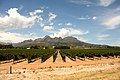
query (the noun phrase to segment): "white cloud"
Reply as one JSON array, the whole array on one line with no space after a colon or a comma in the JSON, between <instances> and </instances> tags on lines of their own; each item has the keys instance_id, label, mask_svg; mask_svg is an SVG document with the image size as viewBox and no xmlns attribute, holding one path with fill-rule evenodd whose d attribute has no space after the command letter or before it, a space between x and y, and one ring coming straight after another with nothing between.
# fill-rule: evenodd
<instances>
[{"instance_id":1,"label":"white cloud","mask_svg":"<svg viewBox=\"0 0 120 80\"><path fill-rule=\"evenodd\" d=\"M64 24L62 23L57 24L60 26Z\"/></svg>"},{"instance_id":2,"label":"white cloud","mask_svg":"<svg viewBox=\"0 0 120 80\"><path fill-rule=\"evenodd\" d=\"M43 13L44 11L40 9L38 9L33 12L28 13L32 16L33 16L39 13Z\"/></svg>"},{"instance_id":3,"label":"white cloud","mask_svg":"<svg viewBox=\"0 0 120 80\"><path fill-rule=\"evenodd\" d=\"M100 34L96 36L98 40L102 40L100 41L105 40L106 40L111 36L108 34Z\"/></svg>"},{"instance_id":4,"label":"white cloud","mask_svg":"<svg viewBox=\"0 0 120 80\"><path fill-rule=\"evenodd\" d=\"M35 32L34 34L34 37L32 37L33 33L29 34L24 34L14 33L2 31L0 31L0 41L3 42L10 42L15 43L20 42L25 40L38 38L39 37L35 36Z\"/></svg>"},{"instance_id":5,"label":"white cloud","mask_svg":"<svg viewBox=\"0 0 120 80\"><path fill-rule=\"evenodd\" d=\"M97 6L101 6L106 7L110 5L117 0L70 0L70 2L78 5L85 5L86 7L90 7L92 5Z\"/></svg>"},{"instance_id":6,"label":"white cloud","mask_svg":"<svg viewBox=\"0 0 120 80\"><path fill-rule=\"evenodd\" d=\"M32 32L34 33L30 33L30 36L36 36L36 33Z\"/></svg>"},{"instance_id":7,"label":"white cloud","mask_svg":"<svg viewBox=\"0 0 120 80\"><path fill-rule=\"evenodd\" d=\"M36 15L37 21L38 22L43 22L44 20L41 15L37 16Z\"/></svg>"},{"instance_id":8,"label":"white cloud","mask_svg":"<svg viewBox=\"0 0 120 80\"><path fill-rule=\"evenodd\" d=\"M9 14L3 17L0 17L0 29L4 29L13 28L27 28L33 26L35 24L36 16L26 17L28 16L23 16L18 13L18 9L16 8L11 8L6 12ZM13 14L14 14L14 15L13 16Z\"/></svg>"},{"instance_id":9,"label":"white cloud","mask_svg":"<svg viewBox=\"0 0 120 80\"><path fill-rule=\"evenodd\" d=\"M39 10L35 10L35 13L43 13L43 10L37 9Z\"/></svg>"},{"instance_id":10,"label":"white cloud","mask_svg":"<svg viewBox=\"0 0 120 80\"><path fill-rule=\"evenodd\" d=\"M50 22L54 20L57 16L57 15L51 12L50 11L48 15L49 17L48 21Z\"/></svg>"},{"instance_id":11,"label":"white cloud","mask_svg":"<svg viewBox=\"0 0 120 80\"><path fill-rule=\"evenodd\" d=\"M74 36L76 38L81 41L86 42L90 41L89 40L82 37Z\"/></svg>"},{"instance_id":12,"label":"white cloud","mask_svg":"<svg viewBox=\"0 0 120 80\"><path fill-rule=\"evenodd\" d=\"M54 27L52 26L44 26L43 30L46 31L54 30Z\"/></svg>"},{"instance_id":13,"label":"white cloud","mask_svg":"<svg viewBox=\"0 0 120 80\"><path fill-rule=\"evenodd\" d=\"M49 36L54 37L63 37L75 35L83 35L88 33L88 31L77 30L72 28L61 28L63 29L59 29L59 31Z\"/></svg>"},{"instance_id":14,"label":"white cloud","mask_svg":"<svg viewBox=\"0 0 120 80\"><path fill-rule=\"evenodd\" d=\"M52 13L50 11L48 15L49 16L47 20L42 18L40 15L40 18L37 19L40 21L38 21L43 30L46 31L54 30L54 26L53 28L54 23L52 21L58 16Z\"/></svg>"},{"instance_id":15,"label":"white cloud","mask_svg":"<svg viewBox=\"0 0 120 80\"><path fill-rule=\"evenodd\" d=\"M37 23L39 23L43 30L46 31L54 30L54 26L53 28L54 23L52 21L58 16L56 15L51 12L49 12L49 18L46 19L45 17L38 13L42 13L45 11L40 9L35 10L32 12L26 13L29 15L25 16L20 14L18 10L18 8L11 8L7 11L6 11L7 13L8 14L3 16L0 12L0 41L5 42L20 42L26 39L32 39L30 38L34 39L36 36L36 34L32 33L26 35L26 34L15 33L9 32L4 32L7 31L10 29L26 28L32 27L33 26Z\"/></svg>"},{"instance_id":16,"label":"white cloud","mask_svg":"<svg viewBox=\"0 0 120 80\"><path fill-rule=\"evenodd\" d=\"M84 17L79 17L76 19L81 20L96 20L98 18L96 16L90 17L91 16L86 16Z\"/></svg>"},{"instance_id":17,"label":"white cloud","mask_svg":"<svg viewBox=\"0 0 120 80\"><path fill-rule=\"evenodd\" d=\"M48 7L46 6L40 6L41 9L48 9Z\"/></svg>"},{"instance_id":18,"label":"white cloud","mask_svg":"<svg viewBox=\"0 0 120 80\"><path fill-rule=\"evenodd\" d=\"M93 4L90 0L72 0L69 2L80 5L85 4L83 5Z\"/></svg>"},{"instance_id":19,"label":"white cloud","mask_svg":"<svg viewBox=\"0 0 120 80\"><path fill-rule=\"evenodd\" d=\"M95 16L91 18L94 20L96 20L98 18Z\"/></svg>"},{"instance_id":20,"label":"white cloud","mask_svg":"<svg viewBox=\"0 0 120 80\"><path fill-rule=\"evenodd\" d=\"M115 11L120 11L120 6L116 8Z\"/></svg>"},{"instance_id":21,"label":"white cloud","mask_svg":"<svg viewBox=\"0 0 120 80\"><path fill-rule=\"evenodd\" d=\"M65 23L66 26L72 26L72 23L68 22L70 23Z\"/></svg>"},{"instance_id":22,"label":"white cloud","mask_svg":"<svg viewBox=\"0 0 120 80\"><path fill-rule=\"evenodd\" d=\"M50 23L49 25L54 25L54 23Z\"/></svg>"},{"instance_id":23,"label":"white cloud","mask_svg":"<svg viewBox=\"0 0 120 80\"><path fill-rule=\"evenodd\" d=\"M116 41L111 44L109 45L116 46L120 46L120 41Z\"/></svg>"},{"instance_id":24,"label":"white cloud","mask_svg":"<svg viewBox=\"0 0 120 80\"><path fill-rule=\"evenodd\" d=\"M19 10L22 10L24 6L22 5L20 5Z\"/></svg>"},{"instance_id":25,"label":"white cloud","mask_svg":"<svg viewBox=\"0 0 120 80\"><path fill-rule=\"evenodd\" d=\"M44 28L43 27L45 26L44 22L40 22L40 27Z\"/></svg>"},{"instance_id":26,"label":"white cloud","mask_svg":"<svg viewBox=\"0 0 120 80\"><path fill-rule=\"evenodd\" d=\"M87 4L86 7L90 7L91 6Z\"/></svg>"},{"instance_id":27,"label":"white cloud","mask_svg":"<svg viewBox=\"0 0 120 80\"><path fill-rule=\"evenodd\" d=\"M82 20L86 20L91 18L82 17L80 17L76 19Z\"/></svg>"},{"instance_id":28,"label":"white cloud","mask_svg":"<svg viewBox=\"0 0 120 80\"><path fill-rule=\"evenodd\" d=\"M100 6L106 7L112 4L115 0L100 0Z\"/></svg>"},{"instance_id":29,"label":"white cloud","mask_svg":"<svg viewBox=\"0 0 120 80\"><path fill-rule=\"evenodd\" d=\"M119 24L120 26L120 15L116 16L115 16L106 20L105 19L102 23L102 25L106 26L107 29L114 29L118 27Z\"/></svg>"}]
</instances>

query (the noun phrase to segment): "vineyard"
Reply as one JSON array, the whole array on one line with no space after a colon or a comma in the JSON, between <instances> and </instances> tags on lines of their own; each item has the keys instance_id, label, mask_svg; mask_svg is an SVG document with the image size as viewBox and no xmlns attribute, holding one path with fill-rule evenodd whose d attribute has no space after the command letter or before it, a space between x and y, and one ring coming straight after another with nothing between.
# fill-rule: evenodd
<instances>
[{"instance_id":1,"label":"vineyard","mask_svg":"<svg viewBox=\"0 0 120 80\"><path fill-rule=\"evenodd\" d=\"M61 50L61 53L67 56L72 60L76 60L76 56L78 59L85 60L86 58L94 60L96 58L101 59L101 57L111 58L109 57L115 58L120 57L120 49L69 49L71 50L67 49L63 49L65 50Z\"/></svg>"},{"instance_id":2,"label":"vineyard","mask_svg":"<svg viewBox=\"0 0 120 80\"><path fill-rule=\"evenodd\" d=\"M2 49L4 50L0 50L0 62L3 63L12 62L12 61L14 62L19 60L19 62L25 61L27 58L28 62L29 63L33 62L37 59L41 59L41 63L46 61L46 60L52 56L53 56L53 62L55 62L57 56L58 50L56 49L28 49L30 50L26 49ZM77 58L81 60L85 60L86 58L89 59L94 60L96 58L100 60L103 57L108 58L112 57L113 58L119 58L120 56L120 49L61 49L60 52L62 58L65 63L66 59L65 61L66 56L72 60L75 61L76 59Z\"/></svg>"},{"instance_id":3,"label":"vineyard","mask_svg":"<svg viewBox=\"0 0 120 80\"><path fill-rule=\"evenodd\" d=\"M29 64L31 61L32 63L33 59L37 59L37 58L41 59L41 62L43 62L47 60L48 58L54 54L55 54L56 50L52 49L28 49L30 50L26 49L7 49L3 50L0 50L0 61L5 61L5 62L13 60L14 61L22 60L27 59Z\"/></svg>"}]
</instances>

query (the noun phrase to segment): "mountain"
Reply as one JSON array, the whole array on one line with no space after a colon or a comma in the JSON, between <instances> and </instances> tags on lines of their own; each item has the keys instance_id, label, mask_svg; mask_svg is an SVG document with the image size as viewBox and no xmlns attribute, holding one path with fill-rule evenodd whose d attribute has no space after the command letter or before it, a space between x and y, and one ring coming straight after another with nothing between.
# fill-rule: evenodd
<instances>
[{"instance_id":1,"label":"mountain","mask_svg":"<svg viewBox=\"0 0 120 80\"><path fill-rule=\"evenodd\" d=\"M31 40L26 40L22 42L13 44L13 46L18 47L24 47L39 46L72 46L77 47L75 46L80 47L107 47L107 45L100 45L92 44L81 41L74 37L71 37L71 36L63 38L59 37L51 38L51 37L47 35L43 38L39 38L34 40L29 39Z\"/></svg>"}]
</instances>

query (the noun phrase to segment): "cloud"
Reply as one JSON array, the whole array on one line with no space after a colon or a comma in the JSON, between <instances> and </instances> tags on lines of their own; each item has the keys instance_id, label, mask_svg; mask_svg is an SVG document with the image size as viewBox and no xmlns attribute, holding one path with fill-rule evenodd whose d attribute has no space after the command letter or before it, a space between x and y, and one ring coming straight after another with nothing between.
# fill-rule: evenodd
<instances>
[{"instance_id":1,"label":"cloud","mask_svg":"<svg viewBox=\"0 0 120 80\"><path fill-rule=\"evenodd\" d=\"M90 7L89 3L88 5L87 3L86 7Z\"/></svg>"},{"instance_id":2,"label":"cloud","mask_svg":"<svg viewBox=\"0 0 120 80\"><path fill-rule=\"evenodd\" d=\"M51 25L51 26L55 24L51 22L49 25Z\"/></svg>"},{"instance_id":3,"label":"cloud","mask_svg":"<svg viewBox=\"0 0 120 80\"><path fill-rule=\"evenodd\" d=\"M33 16L39 13L43 13L44 11L40 9L38 9L33 12L28 13L32 16Z\"/></svg>"},{"instance_id":4,"label":"cloud","mask_svg":"<svg viewBox=\"0 0 120 80\"><path fill-rule=\"evenodd\" d=\"M106 20L105 19L102 23L102 25L106 26L107 29L114 29L118 27L119 24L120 26L120 15L116 16L115 16Z\"/></svg>"},{"instance_id":5,"label":"cloud","mask_svg":"<svg viewBox=\"0 0 120 80\"><path fill-rule=\"evenodd\" d=\"M91 18L94 20L96 20L98 18L95 16Z\"/></svg>"},{"instance_id":6,"label":"cloud","mask_svg":"<svg viewBox=\"0 0 120 80\"><path fill-rule=\"evenodd\" d=\"M74 36L76 38L81 41L85 42L89 42L89 40L82 37Z\"/></svg>"},{"instance_id":7,"label":"cloud","mask_svg":"<svg viewBox=\"0 0 120 80\"><path fill-rule=\"evenodd\" d=\"M46 19L42 18L42 16L41 15L37 16L38 18L37 17L40 27L42 27L43 30L46 31L54 30L54 26L53 28L54 23L52 21L58 16L52 13L50 11L48 15L49 17ZM35 11L38 12L42 12L40 11Z\"/></svg>"},{"instance_id":8,"label":"cloud","mask_svg":"<svg viewBox=\"0 0 120 80\"><path fill-rule=\"evenodd\" d=\"M90 0L72 0L69 2L80 5L84 5L93 4Z\"/></svg>"},{"instance_id":9,"label":"cloud","mask_svg":"<svg viewBox=\"0 0 120 80\"><path fill-rule=\"evenodd\" d=\"M83 35L88 33L88 31L84 31L71 28L63 28L59 29L59 31L49 36L54 37L63 37L77 35Z\"/></svg>"},{"instance_id":10,"label":"cloud","mask_svg":"<svg viewBox=\"0 0 120 80\"><path fill-rule=\"evenodd\" d=\"M120 11L120 6L116 8L115 11Z\"/></svg>"},{"instance_id":11,"label":"cloud","mask_svg":"<svg viewBox=\"0 0 120 80\"><path fill-rule=\"evenodd\" d=\"M52 26L44 26L43 30L46 31L54 30L54 27Z\"/></svg>"},{"instance_id":12,"label":"cloud","mask_svg":"<svg viewBox=\"0 0 120 80\"><path fill-rule=\"evenodd\" d=\"M111 44L113 46L120 46L120 40L118 41L116 41Z\"/></svg>"},{"instance_id":13,"label":"cloud","mask_svg":"<svg viewBox=\"0 0 120 80\"><path fill-rule=\"evenodd\" d=\"M80 17L76 19L82 20L86 20L90 18Z\"/></svg>"},{"instance_id":14,"label":"cloud","mask_svg":"<svg viewBox=\"0 0 120 80\"><path fill-rule=\"evenodd\" d=\"M50 22L54 20L57 16L57 15L51 12L50 11L48 15L49 17L48 21Z\"/></svg>"},{"instance_id":15,"label":"cloud","mask_svg":"<svg viewBox=\"0 0 120 80\"><path fill-rule=\"evenodd\" d=\"M18 8L11 8L7 11L7 15L4 16L0 15L0 30L16 29L21 28L28 28L33 26L37 23L41 26L44 31L51 30L55 29L52 27L54 24L52 21L58 16L56 15L51 12L49 12L48 16L50 16L46 19L47 18L43 18L43 16L39 13L43 13L45 11L40 9L39 9L32 11L34 12L29 12L29 15L28 16L24 16L22 15L18 12Z\"/></svg>"},{"instance_id":16,"label":"cloud","mask_svg":"<svg viewBox=\"0 0 120 80\"><path fill-rule=\"evenodd\" d=\"M114 2L116 1L114 0L100 0L100 4L98 5L105 7L106 7L110 5Z\"/></svg>"},{"instance_id":17,"label":"cloud","mask_svg":"<svg viewBox=\"0 0 120 80\"><path fill-rule=\"evenodd\" d=\"M98 18L96 16L90 17L91 16L86 16L84 17L79 17L76 19L81 20L96 20Z\"/></svg>"},{"instance_id":18,"label":"cloud","mask_svg":"<svg viewBox=\"0 0 120 80\"><path fill-rule=\"evenodd\" d=\"M20 42L26 39L35 39L33 38L37 37L35 33L25 34L16 33L8 32L4 32L7 31L10 29L15 29L24 28L28 28L34 26L37 22L37 24L41 24L40 25L44 31L47 31L54 30L54 26L53 28L54 23L52 21L58 16L56 15L51 12L48 13L50 14L46 13L50 16L46 19L46 18L43 17L45 16L40 15L45 11L40 9L35 10L32 12L26 13L29 15L24 15L26 16L20 14L18 8L11 8L7 11L6 11L7 13L8 14L3 16L0 12L0 41L5 42Z\"/></svg>"},{"instance_id":19,"label":"cloud","mask_svg":"<svg viewBox=\"0 0 120 80\"><path fill-rule=\"evenodd\" d=\"M38 9L40 10L35 10L35 13L43 13L43 10L42 10Z\"/></svg>"},{"instance_id":20,"label":"cloud","mask_svg":"<svg viewBox=\"0 0 120 80\"><path fill-rule=\"evenodd\" d=\"M107 40L109 36L110 38L110 35L108 34L99 34L98 36L97 34L97 39L101 41L103 40Z\"/></svg>"},{"instance_id":21,"label":"cloud","mask_svg":"<svg viewBox=\"0 0 120 80\"><path fill-rule=\"evenodd\" d=\"M83 17L80 17L76 19L83 20L89 20L90 18Z\"/></svg>"},{"instance_id":22,"label":"cloud","mask_svg":"<svg viewBox=\"0 0 120 80\"><path fill-rule=\"evenodd\" d=\"M65 22L67 23L58 23L58 26L62 26L60 25L66 26L70 26L74 25L70 22Z\"/></svg>"},{"instance_id":23,"label":"cloud","mask_svg":"<svg viewBox=\"0 0 120 80\"><path fill-rule=\"evenodd\" d=\"M48 7L46 6L40 6L41 9L48 9Z\"/></svg>"},{"instance_id":24,"label":"cloud","mask_svg":"<svg viewBox=\"0 0 120 80\"><path fill-rule=\"evenodd\" d=\"M70 0L70 2L78 5L85 5L86 7L90 7L92 5L96 6L100 6L107 7L116 1L117 0Z\"/></svg>"},{"instance_id":25,"label":"cloud","mask_svg":"<svg viewBox=\"0 0 120 80\"><path fill-rule=\"evenodd\" d=\"M34 33L30 33L30 36L33 36L37 34L33 32Z\"/></svg>"},{"instance_id":26,"label":"cloud","mask_svg":"<svg viewBox=\"0 0 120 80\"><path fill-rule=\"evenodd\" d=\"M24 6L22 5L20 5L19 10L22 10Z\"/></svg>"},{"instance_id":27,"label":"cloud","mask_svg":"<svg viewBox=\"0 0 120 80\"><path fill-rule=\"evenodd\" d=\"M24 34L14 33L10 32L0 31L0 41L5 42L10 42L15 43L20 42L25 40L38 38L35 34L34 32L34 37L32 37L33 33L28 34Z\"/></svg>"},{"instance_id":28,"label":"cloud","mask_svg":"<svg viewBox=\"0 0 120 80\"><path fill-rule=\"evenodd\" d=\"M3 17L0 16L0 29L4 29L17 28L26 28L31 27L35 24L36 16L28 16L30 17L20 15L17 8L11 8L6 12L9 14Z\"/></svg>"},{"instance_id":29,"label":"cloud","mask_svg":"<svg viewBox=\"0 0 120 80\"><path fill-rule=\"evenodd\" d=\"M59 26L63 25L63 23L58 23L58 27Z\"/></svg>"},{"instance_id":30,"label":"cloud","mask_svg":"<svg viewBox=\"0 0 120 80\"><path fill-rule=\"evenodd\" d=\"M69 23L65 23L66 26L72 26L72 23L68 22Z\"/></svg>"}]
</instances>

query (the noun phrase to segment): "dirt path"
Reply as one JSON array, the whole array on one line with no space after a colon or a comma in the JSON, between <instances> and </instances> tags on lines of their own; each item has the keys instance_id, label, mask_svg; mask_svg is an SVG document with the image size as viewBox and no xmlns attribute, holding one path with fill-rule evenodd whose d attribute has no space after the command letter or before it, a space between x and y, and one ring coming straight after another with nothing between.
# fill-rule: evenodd
<instances>
[{"instance_id":1,"label":"dirt path","mask_svg":"<svg viewBox=\"0 0 120 80\"><path fill-rule=\"evenodd\" d=\"M55 61L55 63L64 63L64 60L63 62L59 49L57 52L57 57Z\"/></svg>"},{"instance_id":2,"label":"dirt path","mask_svg":"<svg viewBox=\"0 0 120 80\"><path fill-rule=\"evenodd\" d=\"M20 69L12 70L15 72L12 74L7 74L9 73L4 74L0 74L0 80L120 80L120 60L119 58L119 62L113 62L109 63L109 62L105 64L96 64L92 65L94 64L84 65L75 66L64 68L66 67L60 68L52 68L52 67L41 69Z\"/></svg>"}]
</instances>

